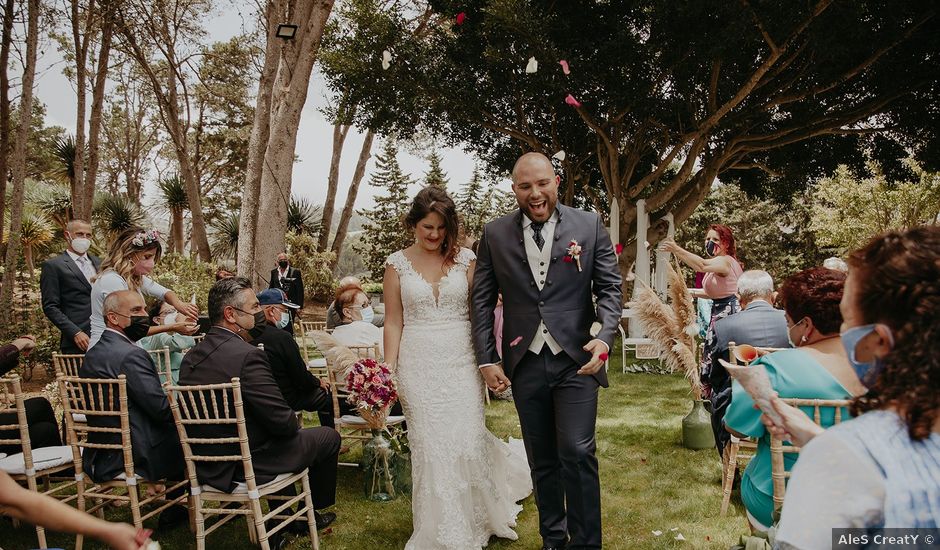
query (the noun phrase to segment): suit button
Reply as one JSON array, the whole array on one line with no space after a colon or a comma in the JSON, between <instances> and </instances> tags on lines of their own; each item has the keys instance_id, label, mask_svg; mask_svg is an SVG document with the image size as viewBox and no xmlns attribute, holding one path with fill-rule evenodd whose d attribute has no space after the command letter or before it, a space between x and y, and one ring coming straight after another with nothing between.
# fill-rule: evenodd
<instances>
[{"instance_id":1,"label":"suit button","mask_svg":"<svg viewBox=\"0 0 940 550\"><path fill-rule=\"evenodd\" d=\"M535 284L535 282L534 281L530 281L530 286L534 286Z\"/></svg>"},{"instance_id":2,"label":"suit button","mask_svg":"<svg viewBox=\"0 0 940 550\"><path fill-rule=\"evenodd\" d=\"M550 280L548 280L547 283L548 285L552 285L552 281Z\"/></svg>"},{"instance_id":3,"label":"suit button","mask_svg":"<svg viewBox=\"0 0 940 550\"><path fill-rule=\"evenodd\" d=\"M523 259L522 262L524 265L527 264L527 260Z\"/></svg>"},{"instance_id":4,"label":"suit button","mask_svg":"<svg viewBox=\"0 0 940 550\"><path fill-rule=\"evenodd\" d=\"M560 236L556 235L554 238L555 242L556 241L560 240Z\"/></svg>"},{"instance_id":5,"label":"suit button","mask_svg":"<svg viewBox=\"0 0 940 550\"><path fill-rule=\"evenodd\" d=\"M551 260L554 264L557 260L557 257L553 257Z\"/></svg>"},{"instance_id":6,"label":"suit button","mask_svg":"<svg viewBox=\"0 0 940 550\"><path fill-rule=\"evenodd\" d=\"M544 302L545 301L540 301L539 304L539 306L543 306L545 305Z\"/></svg>"}]
</instances>

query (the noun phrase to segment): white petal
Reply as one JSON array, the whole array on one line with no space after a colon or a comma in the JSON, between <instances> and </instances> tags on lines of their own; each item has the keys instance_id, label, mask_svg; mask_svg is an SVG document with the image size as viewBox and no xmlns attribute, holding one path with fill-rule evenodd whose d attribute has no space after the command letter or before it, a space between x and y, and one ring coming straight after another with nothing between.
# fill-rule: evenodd
<instances>
[{"instance_id":1,"label":"white petal","mask_svg":"<svg viewBox=\"0 0 940 550\"><path fill-rule=\"evenodd\" d=\"M382 63L383 70L389 69L392 56L391 52L388 50L383 50Z\"/></svg>"},{"instance_id":2,"label":"white petal","mask_svg":"<svg viewBox=\"0 0 940 550\"><path fill-rule=\"evenodd\" d=\"M535 57L530 57L525 71L529 74L536 73L538 69L538 63Z\"/></svg>"},{"instance_id":3,"label":"white petal","mask_svg":"<svg viewBox=\"0 0 940 550\"><path fill-rule=\"evenodd\" d=\"M678 533L674 538L679 541L684 541L686 540L684 536L680 533Z\"/></svg>"},{"instance_id":4,"label":"white petal","mask_svg":"<svg viewBox=\"0 0 940 550\"><path fill-rule=\"evenodd\" d=\"M662 531L656 530L651 532L653 533L652 534L657 537L662 535L663 533Z\"/></svg>"},{"instance_id":5,"label":"white petal","mask_svg":"<svg viewBox=\"0 0 940 550\"><path fill-rule=\"evenodd\" d=\"M552 158L560 161L564 161L566 157L566 153L564 150L560 150L553 155Z\"/></svg>"}]
</instances>

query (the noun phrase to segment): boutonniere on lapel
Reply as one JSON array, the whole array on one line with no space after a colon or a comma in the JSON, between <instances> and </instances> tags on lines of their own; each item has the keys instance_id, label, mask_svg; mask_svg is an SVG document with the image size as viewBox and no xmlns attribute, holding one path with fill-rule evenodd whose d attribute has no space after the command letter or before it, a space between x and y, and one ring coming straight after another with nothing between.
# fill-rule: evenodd
<instances>
[{"instance_id":1,"label":"boutonniere on lapel","mask_svg":"<svg viewBox=\"0 0 940 550\"><path fill-rule=\"evenodd\" d=\"M574 262L577 266L578 271L581 272L582 270L580 259L582 248L576 240L571 240L567 249L567 255L563 259L564 262L569 263Z\"/></svg>"}]
</instances>

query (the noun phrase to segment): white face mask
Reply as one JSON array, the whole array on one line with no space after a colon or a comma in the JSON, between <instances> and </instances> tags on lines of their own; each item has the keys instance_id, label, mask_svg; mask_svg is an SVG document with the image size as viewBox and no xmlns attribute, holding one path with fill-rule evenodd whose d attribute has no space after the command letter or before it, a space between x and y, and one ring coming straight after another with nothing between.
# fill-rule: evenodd
<instances>
[{"instance_id":1,"label":"white face mask","mask_svg":"<svg viewBox=\"0 0 940 550\"><path fill-rule=\"evenodd\" d=\"M87 252L90 247L91 241L86 238L74 238L71 242L71 246L73 250L79 254L83 254Z\"/></svg>"},{"instance_id":2,"label":"white face mask","mask_svg":"<svg viewBox=\"0 0 940 550\"><path fill-rule=\"evenodd\" d=\"M374 320L374 309L370 306L366 307L361 309L362 320L365 322L370 323Z\"/></svg>"},{"instance_id":3,"label":"white face mask","mask_svg":"<svg viewBox=\"0 0 940 550\"><path fill-rule=\"evenodd\" d=\"M171 325L176 323L178 318L178 312L174 311L165 315L163 319L163 325Z\"/></svg>"},{"instance_id":4,"label":"white face mask","mask_svg":"<svg viewBox=\"0 0 940 550\"><path fill-rule=\"evenodd\" d=\"M277 328L282 329L288 326L290 322L290 314L286 311L281 313L281 317L277 323Z\"/></svg>"}]
</instances>

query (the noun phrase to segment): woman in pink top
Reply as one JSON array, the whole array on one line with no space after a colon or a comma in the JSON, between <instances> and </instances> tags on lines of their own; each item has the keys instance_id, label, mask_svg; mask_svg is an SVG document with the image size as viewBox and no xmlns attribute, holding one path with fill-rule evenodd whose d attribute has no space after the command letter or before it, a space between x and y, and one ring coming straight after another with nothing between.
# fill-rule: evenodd
<instances>
[{"instance_id":1,"label":"woman in pink top","mask_svg":"<svg viewBox=\"0 0 940 550\"><path fill-rule=\"evenodd\" d=\"M681 248L672 240L666 240L661 243L661 248L673 254L680 260L696 271L705 273L701 290L695 288L692 292L693 296L701 298L710 298L712 302L711 317L706 334L701 367L703 382L708 381L712 363L711 357L714 344L714 325L717 320L737 312L740 308L736 297L737 287L737 278L744 271L736 256L736 249L734 237L730 228L720 224L711 224L707 233L705 243L705 252L709 257L705 258ZM707 384L703 384L704 397L709 397L711 389Z\"/></svg>"}]
</instances>

